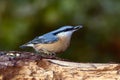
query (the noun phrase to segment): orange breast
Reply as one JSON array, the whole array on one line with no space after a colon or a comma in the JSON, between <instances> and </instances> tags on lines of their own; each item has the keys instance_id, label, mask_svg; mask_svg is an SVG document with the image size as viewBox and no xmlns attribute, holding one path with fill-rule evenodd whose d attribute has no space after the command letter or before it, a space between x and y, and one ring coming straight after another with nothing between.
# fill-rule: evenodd
<instances>
[{"instance_id":1,"label":"orange breast","mask_svg":"<svg viewBox=\"0 0 120 80\"><path fill-rule=\"evenodd\" d=\"M35 48L38 52L40 49L44 49L51 52L59 53L65 51L69 45L70 41L71 40L65 37L63 38L59 38L59 40L53 43L49 44L37 44L36 43Z\"/></svg>"}]
</instances>

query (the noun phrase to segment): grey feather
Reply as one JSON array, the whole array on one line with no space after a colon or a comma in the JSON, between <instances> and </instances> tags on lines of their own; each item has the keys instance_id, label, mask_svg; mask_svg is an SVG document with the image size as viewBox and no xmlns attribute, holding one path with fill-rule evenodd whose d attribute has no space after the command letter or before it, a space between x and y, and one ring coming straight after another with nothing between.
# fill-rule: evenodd
<instances>
[{"instance_id":1,"label":"grey feather","mask_svg":"<svg viewBox=\"0 0 120 80\"><path fill-rule=\"evenodd\" d=\"M52 43L57 41L58 39L59 38L54 35L49 33L48 34L44 34L43 36L36 37L36 38L29 42L27 43L29 44L33 43L31 44L38 44L39 43L44 44L42 43L47 44Z\"/></svg>"}]
</instances>

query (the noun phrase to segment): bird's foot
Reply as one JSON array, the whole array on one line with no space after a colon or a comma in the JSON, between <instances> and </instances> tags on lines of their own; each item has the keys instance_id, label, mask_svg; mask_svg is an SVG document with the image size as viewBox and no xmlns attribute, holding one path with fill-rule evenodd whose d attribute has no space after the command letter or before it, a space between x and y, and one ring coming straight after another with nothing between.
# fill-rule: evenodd
<instances>
[{"instance_id":1,"label":"bird's foot","mask_svg":"<svg viewBox=\"0 0 120 80\"><path fill-rule=\"evenodd\" d=\"M48 58L52 59L56 58L56 54L54 53L50 53L48 54L44 53L40 53L40 55L44 58Z\"/></svg>"},{"instance_id":2,"label":"bird's foot","mask_svg":"<svg viewBox=\"0 0 120 80\"><path fill-rule=\"evenodd\" d=\"M47 58L56 58L56 54L53 52L52 52L45 50L41 49L43 50L38 51L40 52L37 51L37 54L40 54L42 57Z\"/></svg>"}]
</instances>

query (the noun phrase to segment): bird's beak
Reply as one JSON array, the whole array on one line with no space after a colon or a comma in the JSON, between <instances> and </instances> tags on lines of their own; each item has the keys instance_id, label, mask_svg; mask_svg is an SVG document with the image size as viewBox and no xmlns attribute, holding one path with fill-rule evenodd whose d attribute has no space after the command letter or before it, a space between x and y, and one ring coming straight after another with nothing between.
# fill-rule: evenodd
<instances>
[{"instance_id":1,"label":"bird's beak","mask_svg":"<svg viewBox=\"0 0 120 80\"><path fill-rule=\"evenodd\" d=\"M76 26L75 25L74 30L77 30L83 27L84 26L78 25L80 26Z\"/></svg>"}]
</instances>

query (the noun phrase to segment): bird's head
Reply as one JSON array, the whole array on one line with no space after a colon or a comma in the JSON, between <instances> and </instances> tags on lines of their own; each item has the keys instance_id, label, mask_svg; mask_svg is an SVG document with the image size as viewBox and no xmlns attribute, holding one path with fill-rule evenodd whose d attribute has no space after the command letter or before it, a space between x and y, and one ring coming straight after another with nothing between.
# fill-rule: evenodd
<instances>
[{"instance_id":1,"label":"bird's head","mask_svg":"<svg viewBox=\"0 0 120 80\"><path fill-rule=\"evenodd\" d=\"M80 25L78 26L73 27L75 26L64 26L58 29L53 31L52 33L57 36L59 37L63 36L67 37L71 37L72 33L80 29L81 28L83 27Z\"/></svg>"}]
</instances>

